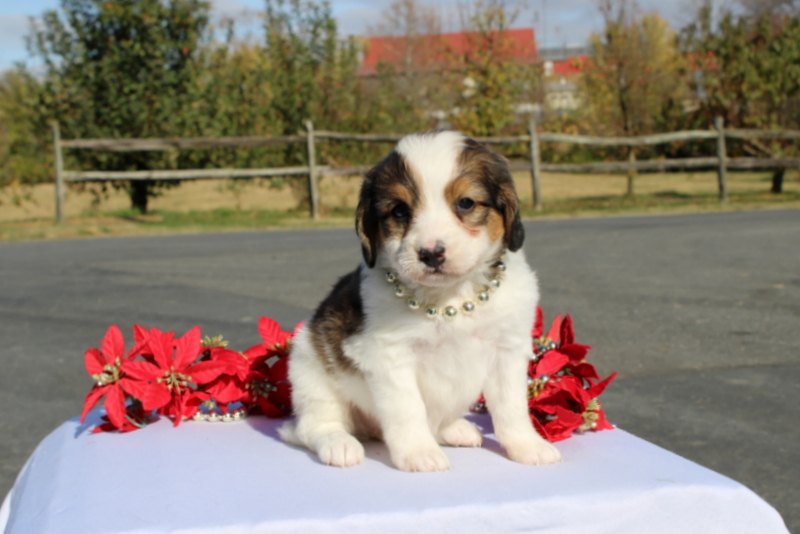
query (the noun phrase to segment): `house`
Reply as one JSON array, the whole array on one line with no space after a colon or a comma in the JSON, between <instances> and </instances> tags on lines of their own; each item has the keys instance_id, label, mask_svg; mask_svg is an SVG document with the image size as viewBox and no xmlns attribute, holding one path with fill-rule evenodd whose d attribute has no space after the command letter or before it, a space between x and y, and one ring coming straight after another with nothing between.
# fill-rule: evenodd
<instances>
[{"instance_id":1,"label":"house","mask_svg":"<svg viewBox=\"0 0 800 534\"><path fill-rule=\"evenodd\" d=\"M371 37L363 38L361 62L357 74L365 79L376 78L381 64L391 67L395 74L420 76L446 68L448 64L485 49L483 41L493 39L497 34L482 34L478 32L453 32L432 35ZM544 108L559 113L564 113L577 109L580 105L577 80L588 64L588 51L581 47L566 47L538 50L533 27L503 30L504 39L494 39L495 53L504 55L520 65L541 66L544 77L542 103L521 102L515 107L519 115L535 114L540 116ZM474 91L475 81L466 77L463 81L463 94ZM430 112L441 121L448 114L440 110Z\"/></svg>"},{"instance_id":2,"label":"house","mask_svg":"<svg viewBox=\"0 0 800 534\"><path fill-rule=\"evenodd\" d=\"M478 32L453 32L433 35L372 37L365 38L363 42L363 58L357 74L365 77L377 75L379 63L384 63L393 67L397 73L441 68L459 56L465 56L480 48L481 42L486 36ZM520 64L533 66L538 62L538 57L533 28L504 29L500 53L506 54ZM488 39L497 34L489 34Z\"/></svg>"},{"instance_id":3,"label":"house","mask_svg":"<svg viewBox=\"0 0 800 534\"><path fill-rule=\"evenodd\" d=\"M577 81L588 64L588 50L583 47L563 47L544 49L539 52L543 68L544 82L544 107L548 110L557 114L565 114L578 109L581 104L581 98Z\"/></svg>"}]
</instances>

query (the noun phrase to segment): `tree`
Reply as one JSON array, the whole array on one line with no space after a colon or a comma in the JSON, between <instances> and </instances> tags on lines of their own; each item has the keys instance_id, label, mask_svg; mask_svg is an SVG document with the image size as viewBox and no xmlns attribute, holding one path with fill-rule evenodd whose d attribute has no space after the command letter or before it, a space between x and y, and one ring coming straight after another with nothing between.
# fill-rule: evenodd
<instances>
[{"instance_id":1,"label":"tree","mask_svg":"<svg viewBox=\"0 0 800 534\"><path fill-rule=\"evenodd\" d=\"M19 66L0 75L0 188L11 187L11 201L18 202L23 198L20 187L48 180L52 178L52 164L49 158L43 158L42 154L51 154L51 146L36 135L35 119L30 112L33 106L40 87L36 78L23 68Z\"/></svg>"},{"instance_id":2,"label":"tree","mask_svg":"<svg viewBox=\"0 0 800 534\"><path fill-rule=\"evenodd\" d=\"M683 30L682 43L685 52L696 58L697 67L702 74L697 88L706 96L701 104L701 113L709 118L720 114L732 127L771 128L790 128L800 126L800 109L797 102L800 97L800 16L772 16L766 13L755 17L736 16L730 10L723 13L717 28L712 27L710 5L706 5L699 11L698 20Z\"/></svg>"},{"instance_id":3,"label":"tree","mask_svg":"<svg viewBox=\"0 0 800 534\"><path fill-rule=\"evenodd\" d=\"M512 3L501 0L477 1L470 5L465 5L461 7L462 28L466 41L466 50L451 50L446 67L450 81L450 88L455 112L452 120L456 127L475 136L488 136L500 133L514 122L517 105L531 101L540 78L539 68L534 65L533 47L529 50L519 50L520 43L514 40L508 30L520 12Z\"/></svg>"},{"instance_id":4,"label":"tree","mask_svg":"<svg viewBox=\"0 0 800 534\"><path fill-rule=\"evenodd\" d=\"M581 82L583 91L594 123L613 135L636 135L656 131L669 124L669 114L679 110L683 87L682 78L684 67L674 34L666 21L656 15L639 15L635 6L624 0L603 0L599 6L606 22L602 33L594 33L590 38L591 54Z\"/></svg>"},{"instance_id":5,"label":"tree","mask_svg":"<svg viewBox=\"0 0 800 534\"><path fill-rule=\"evenodd\" d=\"M337 34L337 26L327 3L317 3L307 0L267 0L265 17L267 68L273 83L274 94L272 103L284 134L293 135L303 128L303 121L312 117L321 124L331 125L355 107L356 92L355 71L357 67L357 51L352 41L340 41Z\"/></svg>"},{"instance_id":6,"label":"tree","mask_svg":"<svg viewBox=\"0 0 800 534\"><path fill-rule=\"evenodd\" d=\"M369 28L369 34L380 40L381 55L376 82L384 96L375 105L391 109L390 116L401 131L418 129L427 123L426 115L446 104L442 100L441 88L443 81L442 71L445 52L445 46L441 36L441 20L436 8L422 4L419 0L395 0L382 12L379 23Z\"/></svg>"},{"instance_id":7,"label":"tree","mask_svg":"<svg viewBox=\"0 0 800 534\"><path fill-rule=\"evenodd\" d=\"M723 12L716 29L711 23L711 7L708 2L700 9L697 20L683 30L681 39L684 50L694 58L699 75L696 90L704 95L697 115L707 123L717 116L722 116L727 126L744 128L791 129L800 128L800 13L789 10L796 2L770 2L772 9L767 10L766 1L754 15L739 16L730 11ZM797 152L796 144L774 140L770 145L753 140L742 143L733 144L730 149L755 155L784 156ZM774 172L772 192L781 192L784 169Z\"/></svg>"},{"instance_id":8,"label":"tree","mask_svg":"<svg viewBox=\"0 0 800 534\"><path fill-rule=\"evenodd\" d=\"M44 13L41 27L35 27L29 38L29 49L44 61L46 70L38 108L41 126L48 120L58 120L66 138L124 138L180 136L180 126L186 122L184 114L191 110L187 103L196 74L196 55L207 36L209 4L201 0L62 0L60 12L53 10ZM116 154L81 151L73 156L80 167L96 169L131 170L163 168L174 164L166 154L135 152ZM134 208L146 213L148 201L166 183L154 181L133 181L126 185Z\"/></svg>"},{"instance_id":9,"label":"tree","mask_svg":"<svg viewBox=\"0 0 800 534\"><path fill-rule=\"evenodd\" d=\"M739 0L739 2L749 15L757 17L764 15L774 16L785 15L797 15L800 11L800 0Z\"/></svg>"}]
</instances>

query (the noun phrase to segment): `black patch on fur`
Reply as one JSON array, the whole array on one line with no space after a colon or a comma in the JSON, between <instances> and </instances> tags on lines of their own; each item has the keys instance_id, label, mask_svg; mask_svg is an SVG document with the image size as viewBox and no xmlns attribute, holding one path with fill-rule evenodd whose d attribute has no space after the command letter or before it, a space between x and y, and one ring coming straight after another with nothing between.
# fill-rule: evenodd
<instances>
[{"instance_id":1,"label":"black patch on fur","mask_svg":"<svg viewBox=\"0 0 800 534\"><path fill-rule=\"evenodd\" d=\"M311 336L315 351L328 371L351 372L358 372L355 362L346 356L343 350L343 343L349 337L361 331L364 321L364 314L362 301L360 293L361 265L356 270L340 278L328 296L323 300L312 317L310 327Z\"/></svg>"},{"instance_id":2,"label":"black patch on fur","mask_svg":"<svg viewBox=\"0 0 800 534\"><path fill-rule=\"evenodd\" d=\"M374 267L382 232L386 236L391 231L387 213L398 201L390 192L391 186L401 185L409 192L411 199L411 204L417 204L419 197L418 186L411 176L405 160L402 156L393 150L389 155L366 173L361 189L356 216L356 229L362 245L362 253L368 267ZM414 205L409 206L413 213Z\"/></svg>"}]
</instances>

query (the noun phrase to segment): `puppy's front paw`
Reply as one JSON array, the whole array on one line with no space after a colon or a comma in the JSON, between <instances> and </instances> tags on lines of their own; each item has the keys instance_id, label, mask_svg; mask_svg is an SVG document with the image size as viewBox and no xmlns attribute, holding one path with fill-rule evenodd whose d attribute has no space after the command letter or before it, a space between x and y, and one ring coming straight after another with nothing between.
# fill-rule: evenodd
<instances>
[{"instance_id":1,"label":"puppy's front paw","mask_svg":"<svg viewBox=\"0 0 800 534\"><path fill-rule=\"evenodd\" d=\"M348 467L361 464L365 454L363 445L353 436L344 432L326 435L318 440L316 449L320 460L323 464L339 467Z\"/></svg>"},{"instance_id":2,"label":"puppy's front paw","mask_svg":"<svg viewBox=\"0 0 800 534\"><path fill-rule=\"evenodd\" d=\"M442 430L440 434L440 438L441 442L447 445L455 447L479 447L482 443L482 433L471 423L463 418L457 420Z\"/></svg>"},{"instance_id":3,"label":"puppy's front paw","mask_svg":"<svg viewBox=\"0 0 800 534\"><path fill-rule=\"evenodd\" d=\"M393 454L392 459L397 468L403 471L417 472L444 471L450 469L450 463L448 458L439 446L417 448Z\"/></svg>"},{"instance_id":4,"label":"puppy's front paw","mask_svg":"<svg viewBox=\"0 0 800 534\"><path fill-rule=\"evenodd\" d=\"M556 463L562 461L561 455L557 448L542 438L535 440L517 442L504 445L509 459L519 463L530 465L544 465Z\"/></svg>"}]
</instances>

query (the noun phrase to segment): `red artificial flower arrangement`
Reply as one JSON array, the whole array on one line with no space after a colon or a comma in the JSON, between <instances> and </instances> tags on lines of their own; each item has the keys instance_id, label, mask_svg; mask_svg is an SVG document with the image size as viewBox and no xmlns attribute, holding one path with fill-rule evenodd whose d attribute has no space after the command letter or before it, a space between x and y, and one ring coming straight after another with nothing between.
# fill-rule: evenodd
<instances>
[{"instance_id":1,"label":"red artificial flower arrangement","mask_svg":"<svg viewBox=\"0 0 800 534\"><path fill-rule=\"evenodd\" d=\"M544 335L544 321L542 309L537 306L536 320L532 332L533 349L528 368L528 404L531 421L538 433L552 443L569 438L576 431L612 429L597 398L616 376L616 372L602 381L594 366L586 361L586 356L591 346L576 344L572 321L569 314L562 318L560 314L555 318L548 332ZM486 412L485 402L482 396L471 410L480 413Z\"/></svg>"},{"instance_id":2,"label":"red artificial flower arrangement","mask_svg":"<svg viewBox=\"0 0 800 534\"><path fill-rule=\"evenodd\" d=\"M291 414L290 387L287 376L287 363L292 333L282 331L275 320L261 317L258 328L264 342L248 349L242 353L227 349L221 337L201 339L200 327L195 327L177 339L174 333L134 326L134 347L125 355L123 335L115 324L106 331L100 350L91 347L84 356L87 371L96 383L85 399L81 422L101 398L105 397L106 421L92 432L116 430L126 432L142 428L159 416L167 416L178 426L183 419L191 419L231 421L239 419L248 412L260 412L270 417L281 417Z\"/></svg>"},{"instance_id":3,"label":"red artificial flower arrangement","mask_svg":"<svg viewBox=\"0 0 800 534\"><path fill-rule=\"evenodd\" d=\"M116 325L109 327L99 348L89 348L84 356L87 371L96 383L85 399L80 422L103 397L106 413L101 424L93 432L114 431L127 432L142 428L160 416L169 417L177 427L182 420L235 421L246 415L259 413L272 418L291 415L291 386L288 380L288 361L293 333L282 331L276 321L262 316L257 327L264 342L241 352L231 351L221 337L201 339L200 327L195 327L177 339L173 333L133 326L134 346L126 355L122 333ZM597 399L617 373L601 380L594 366L585 360L590 346L575 343L571 316L557 316L545 336L542 311L539 307L532 333L533 349L528 371L528 404L532 424L541 435L552 442L568 438L576 431L612 429ZM482 397L473 409L477 411L485 411Z\"/></svg>"}]
</instances>

